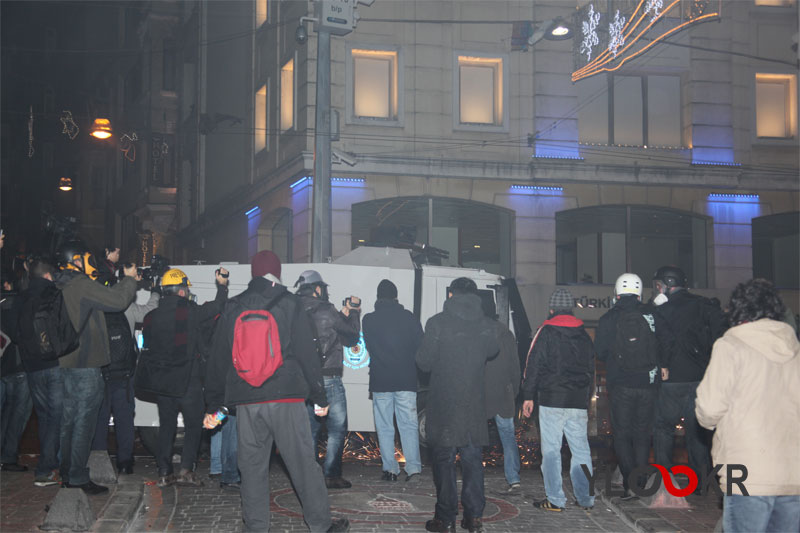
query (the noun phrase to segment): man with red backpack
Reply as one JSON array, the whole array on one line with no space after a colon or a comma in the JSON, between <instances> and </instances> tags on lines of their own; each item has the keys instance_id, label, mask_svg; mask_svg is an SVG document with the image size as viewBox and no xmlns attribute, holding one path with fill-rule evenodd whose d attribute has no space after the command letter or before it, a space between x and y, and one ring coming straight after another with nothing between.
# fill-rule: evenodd
<instances>
[{"instance_id":1,"label":"man with red backpack","mask_svg":"<svg viewBox=\"0 0 800 533\"><path fill-rule=\"evenodd\" d=\"M281 262L271 251L261 251L253 257L251 264L252 279L246 291L230 301L218 321L207 369L205 395L207 405L204 425L208 430L219 424L221 416L216 414L235 407L237 416L238 461L241 478L242 513L246 531L268 531L270 523L269 464L273 442L278 446L302 506L305 521L311 531L348 531L349 521L343 518L332 520L324 478L311 444L311 435L305 403L307 398L319 406L321 416L327 414L328 405L319 361L309 319L299 302L280 282Z\"/></svg>"}]
</instances>

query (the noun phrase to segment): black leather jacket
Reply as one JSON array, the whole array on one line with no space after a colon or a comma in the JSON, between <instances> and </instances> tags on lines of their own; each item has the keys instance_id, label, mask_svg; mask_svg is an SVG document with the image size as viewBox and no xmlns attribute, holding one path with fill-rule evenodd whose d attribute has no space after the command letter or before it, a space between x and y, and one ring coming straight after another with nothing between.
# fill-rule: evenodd
<instances>
[{"instance_id":1,"label":"black leather jacket","mask_svg":"<svg viewBox=\"0 0 800 533\"><path fill-rule=\"evenodd\" d=\"M322 375L327 376L341 376L343 372L343 346L352 347L358 343L360 331L360 311L350 310L349 317L336 310L335 306L328 301L312 296L302 291L298 291L302 307L308 314L316 331L317 346L323 364Z\"/></svg>"}]
</instances>

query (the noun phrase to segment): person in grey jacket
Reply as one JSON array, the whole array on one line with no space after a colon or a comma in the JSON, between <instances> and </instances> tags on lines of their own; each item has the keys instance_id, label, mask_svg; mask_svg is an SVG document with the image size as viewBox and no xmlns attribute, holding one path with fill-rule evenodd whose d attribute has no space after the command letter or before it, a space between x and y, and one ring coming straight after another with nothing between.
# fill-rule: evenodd
<instances>
[{"instance_id":1,"label":"person in grey jacket","mask_svg":"<svg viewBox=\"0 0 800 533\"><path fill-rule=\"evenodd\" d=\"M322 371L327 398L331 405L325 421L328 434L327 448L323 467L327 488L342 489L351 487L351 483L342 477L342 457L347 429L347 407L344 387L342 383L343 363L343 346L351 347L358 344L360 331L360 298L353 296L348 298L342 310L338 312L334 305L328 301L327 285L317 271L309 270L302 273L295 285L299 287L296 293L299 297L303 308L311 319L315 332L319 354L322 359ZM316 448L322 418L314 415L314 406L309 403L308 407L313 443Z\"/></svg>"},{"instance_id":2,"label":"person in grey jacket","mask_svg":"<svg viewBox=\"0 0 800 533\"><path fill-rule=\"evenodd\" d=\"M103 400L104 382L100 368L110 363L109 352L109 341L103 312L124 311L135 298L136 284L136 265L125 266L125 278L112 287L106 287L93 280L92 275L96 275L95 259L81 244L72 242L64 246L59 255L62 269L55 282L62 291L68 314L73 325L80 335L80 345L75 351L60 358L59 363L64 377L64 396L60 440L61 466L60 471L64 486L70 488L80 488L88 494L97 494L107 491L107 487L94 484L89 477L88 461L99 409Z\"/></svg>"}]
</instances>

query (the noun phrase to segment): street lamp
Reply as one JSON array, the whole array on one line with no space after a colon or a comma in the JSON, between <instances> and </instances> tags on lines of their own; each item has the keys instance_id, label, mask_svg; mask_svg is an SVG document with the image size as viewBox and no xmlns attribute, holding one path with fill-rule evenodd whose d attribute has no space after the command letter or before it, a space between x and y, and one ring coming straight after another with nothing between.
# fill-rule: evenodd
<instances>
[{"instance_id":1,"label":"street lamp","mask_svg":"<svg viewBox=\"0 0 800 533\"><path fill-rule=\"evenodd\" d=\"M73 187L71 178L65 177L61 177L59 181L59 189L66 192L71 191Z\"/></svg>"},{"instance_id":2,"label":"street lamp","mask_svg":"<svg viewBox=\"0 0 800 533\"><path fill-rule=\"evenodd\" d=\"M544 39L554 41L571 39L573 36L572 26L560 18L556 18L547 30L544 36Z\"/></svg>"},{"instance_id":3,"label":"street lamp","mask_svg":"<svg viewBox=\"0 0 800 533\"><path fill-rule=\"evenodd\" d=\"M110 120L105 118L96 118L94 121L90 131L90 135L98 139L102 140L107 139L111 137L113 132L111 125Z\"/></svg>"}]
</instances>

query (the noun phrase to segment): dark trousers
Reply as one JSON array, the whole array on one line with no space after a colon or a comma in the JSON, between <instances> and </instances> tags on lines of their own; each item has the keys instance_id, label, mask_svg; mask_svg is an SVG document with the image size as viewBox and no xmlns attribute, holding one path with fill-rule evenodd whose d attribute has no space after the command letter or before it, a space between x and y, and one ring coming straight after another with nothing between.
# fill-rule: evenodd
<instances>
[{"instance_id":1,"label":"dark trousers","mask_svg":"<svg viewBox=\"0 0 800 533\"><path fill-rule=\"evenodd\" d=\"M180 470L193 470L200 444L202 432L202 424L205 413L205 407L202 384L199 378L193 376L190 380L186 393L181 397L156 396L159 416L159 432L157 460L159 475L167 475L173 473L172 456L173 444L177 428L177 417L179 412L183 413L184 429L184 443L181 455Z\"/></svg>"},{"instance_id":2,"label":"dark trousers","mask_svg":"<svg viewBox=\"0 0 800 533\"><path fill-rule=\"evenodd\" d=\"M221 431L222 433L221 453L222 471L220 480L224 483L228 483L232 484L241 482L237 458L238 452L237 417L234 415L229 415L224 421Z\"/></svg>"},{"instance_id":3,"label":"dark trousers","mask_svg":"<svg viewBox=\"0 0 800 533\"><path fill-rule=\"evenodd\" d=\"M59 366L32 372L27 374L33 404L37 414L40 451L39 460L35 470L35 476L41 476L48 475L59 467L60 432L64 398L64 381L62 369Z\"/></svg>"},{"instance_id":4,"label":"dark trousers","mask_svg":"<svg viewBox=\"0 0 800 533\"><path fill-rule=\"evenodd\" d=\"M316 454L311 444L311 435L307 412L304 403L262 403L237 406L238 452L238 462L241 475L241 494L243 519L245 523L244 530L250 532L267 532L270 525L270 501L269 468L272 445L276 444L287 469L293 486L300 501L305 521L311 532L325 531L330 527L331 519L327 490L321 468L316 459Z\"/></svg>"},{"instance_id":5,"label":"dark trousers","mask_svg":"<svg viewBox=\"0 0 800 533\"><path fill-rule=\"evenodd\" d=\"M91 450L108 450L108 435L109 417L113 413L115 435L117 444L116 455L116 462L119 467L133 462L134 429L134 413L135 403L132 378L106 381L105 386L105 396L99 412L95 434Z\"/></svg>"},{"instance_id":6,"label":"dark trousers","mask_svg":"<svg viewBox=\"0 0 800 533\"><path fill-rule=\"evenodd\" d=\"M656 387L640 388L631 388L614 385L610 390L611 422L613 432L615 453L623 478L624 489L629 489L628 478L629 474L637 467L649 464L650 442L656 400L658 391ZM640 485L644 480L639 480Z\"/></svg>"},{"instance_id":7,"label":"dark trousers","mask_svg":"<svg viewBox=\"0 0 800 533\"><path fill-rule=\"evenodd\" d=\"M62 478L75 485L82 485L90 482L88 463L93 437L96 427L97 415L103 399L104 383L100 368L62 368L64 379L64 397L60 436L61 467L60 471Z\"/></svg>"},{"instance_id":8,"label":"dark trousers","mask_svg":"<svg viewBox=\"0 0 800 533\"><path fill-rule=\"evenodd\" d=\"M324 385L327 399L329 403L328 415L324 417L317 417L314 413L313 403L307 405L312 441L315 451L317 444L322 423L324 423L327 430L327 439L326 452L323 464L323 470L326 478L338 478L342 476L342 458L347 432L347 407L345 389L340 376L324 376Z\"/></svg>"},{"instance_id":9,"label":"dark trousers","mask_svg":"<svg viewBox=\"0 0 800 533\"><path fill-rule=\"evenodd\" d=\"M658 395L654 436L654 449L656 463L669 467L673 464L673 440L676 424L682 424L685 432L685 440L688 453L689 466L700 475L711 470L711 464L709 446L710 432L699 426L695 413L696 389L700 382L673 383L665 382L660 385Z\"/></svg>"},{"instance_id":10,"label":"dark trousers","mask_svg":"<svg viewBox=\"0 0 800 533\"><path fill-rule=\"evenodd\" d=\"M459 447L433 447L433 474L437 497L435 509L435 517L446 522L454 522L458 514L458 497L455 460L456 453L460 453L463 480L462 484L461 499L465 518L481 518L485 507L484 484L484 476L481 446L470 445Z\"/></svg>"},{"instance_id":11,"label":"dark trousers","mask_svg":"<svg viewBox=\"0 0 800 533\"><path fill-rule=\"evenodd\" d=\"M16 463L18 459L19 442L30 416L32 408L32 402L27 378L25 372L20 372L2 378L2 386L0 390L0 401L2 406L0 410L0 419L2 435L0 446L2 463Z\"/></svg>"}]
</instances>

